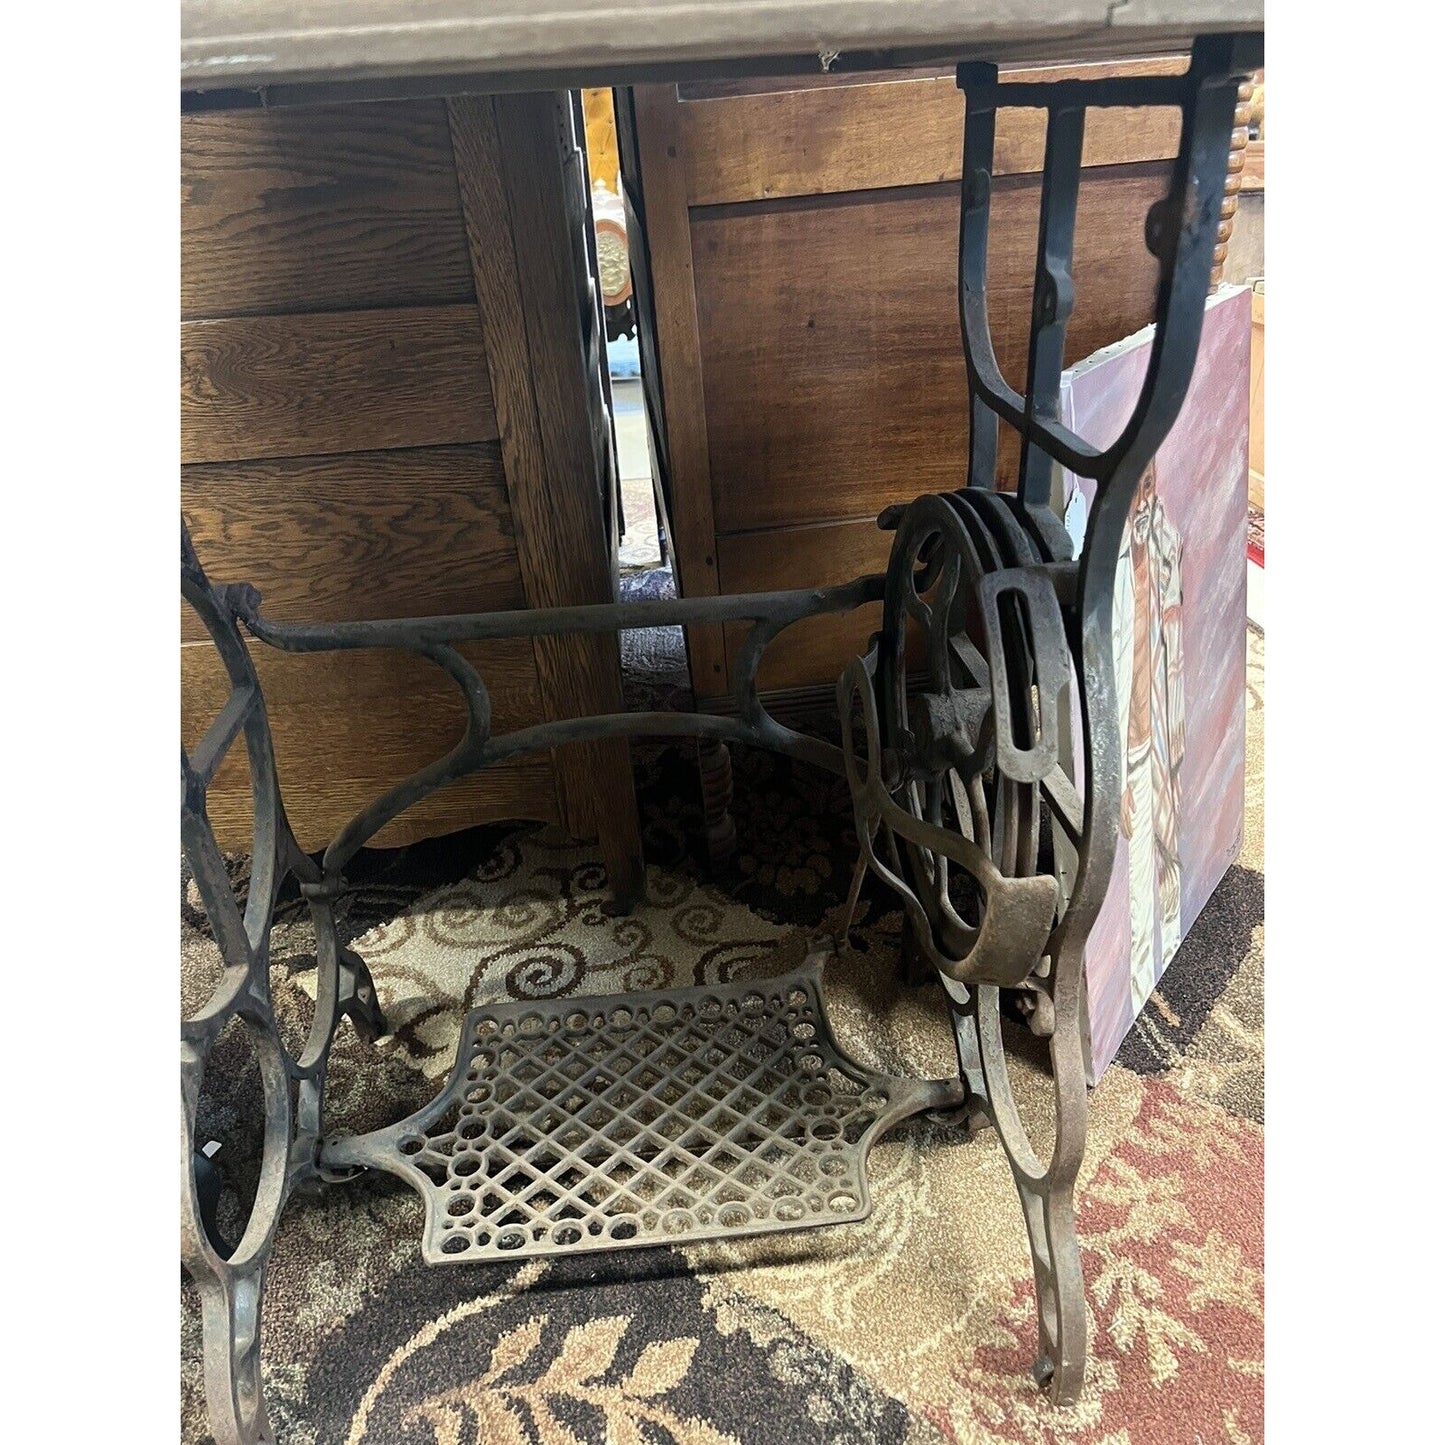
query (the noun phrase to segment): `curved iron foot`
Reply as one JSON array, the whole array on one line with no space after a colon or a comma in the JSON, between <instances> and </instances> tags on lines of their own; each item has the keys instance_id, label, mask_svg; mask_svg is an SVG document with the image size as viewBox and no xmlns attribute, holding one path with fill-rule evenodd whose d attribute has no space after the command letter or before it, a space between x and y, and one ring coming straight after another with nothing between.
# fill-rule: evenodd
<instances>
[{"instance_id":1,"label":"curved iron foot","mask_svg":"<svg viewBox=\"0 0 1445 1445\"><path fill-rule=\"evenodd\" d=\"M968 991L949 985L962 1073L973 1091L965 1124L971 1136L986 1122L995 1126L1018 1192L1028 1235L1038 1311L1038 1350L1033 1377L1058 1406L1074 1404L1080 1396L1086 1367L1089 1317L1077 1239L1074 1189L1084 1144L1087 1113L1080 1021L1075 1011L1064 1030L1056 1030L1054 1050L1055 1142L1046 1164L1035 1150L1014 1100L1002 1038L999 989L987 986Z\"/></svg>"},{"instance_id":2,"label":"curved iron foot","mask_svg":"<svg viewBox=\"0 0 1445 1445\"><path fill-rule=\"evenodd\" d=\"M194 1275L201 1299L205 1357L205 1382L210 1425L218 1445L275 1445L276 1437L269 1422L263 1395L260 1356L260 1305L266 1262L265 1256L244 1269L224 1271L212 1277Z\"/></svg>"},{"instance_id":3,"label":"curved iron foot","mask_svg":"<svg viewBox=\"0 0 1445 1445\"><path fill-rule=\"evenodd\" d=\"M391 1031L380 1005L368 967L358 954L349 949L342 949L339 958L340 984L338 1008L340 1014L350 1018L359 1036L368 1043L374 1043Z\"/></svg>"},{"instance_id":4,"label":"curved iron foot","mask_svg":"<svg viewBox=\"0 0 1445 1445\"><path fill-rule=\"evenodd\" d=\"M877 656L850 664L838 687L847 766L864 859L902 897L907 948L936 971L952 1003L961 1077L970 1094L959 1121L973 1134L987 1121L996 1127L1018 1191L1029 1237L1038 1311L1036 1379L1057 1405L1073 1404L1081 1392L1087 1354L1088 1315L1076 1236L1073 1191L1084 1143L1087 1109L1080 1010L1082 949L1065 949L1058 923L1070 905L1041 845L1060 812L1077 819L1072 785L1058 777L1058 736L1067 719L1068 646L1063 621L1046 569L1060 564L1015 521L1006 502L963 494L919 499L892 519L897 529ZM1032 1004L1028 1022L1049 1041L1054 1068L1055 1141L1044 1159L1034 1150L1014 1099L1002 1037L1001 992L1021 987ZM904 670L906 624L911 620L924 634L930 666L926 692L910 695ZM855 714L861 715L865 757L854 753Z\"/></svg>"}]
</instances>

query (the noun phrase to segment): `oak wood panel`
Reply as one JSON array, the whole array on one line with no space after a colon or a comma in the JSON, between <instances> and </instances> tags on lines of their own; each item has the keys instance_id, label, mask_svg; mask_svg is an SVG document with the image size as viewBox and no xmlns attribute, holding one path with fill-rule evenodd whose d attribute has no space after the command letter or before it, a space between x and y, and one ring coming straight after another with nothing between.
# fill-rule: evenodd
<instances>
[{"instance_id":1,"label":"oak wood panel","mask_svg":"<svg viewBox=\"0 0 1445 1445\"><path fill-rule=\"evenodd\" d=\"M526 95L452 99L448 106L478 307L488 339L488 364L499 415L508 489L517 525L518 556L527 599L534 608L613 600L617 587L603 489L589 425L601 401L590 388L578 291L585 286L570 225L583 224L568 193L570 162L559 147L562 96ZM628 744L618 740L574 745L556 750L563 818L574 833L599 835L613 888L621 900L639 896L643 881L640 837ZM620 648L616 635L537 638L535 649L541 688L549 716L559 718L621 710Z\"/></svg>"},{"instance_id":2,"label":"oak wood panel","mask_svg":"<svg viewBox=\"0 0 1445 1445\"><path fill-rule=\"evenodd\" d=\"M189 114L181 121L181 302L183 317L402 306L470 300L472 287L444 107L439 101Z\"/></svg>"},{"instance_id":3,"label":"oak wood panel","mask_svg":"<svg viewBox=\"0 0 1445 1445\"><path fill-rule=\"evenodd\" d=\"M721 583L727 592L750 592L784 587L829 586L847 582L864 573L885 571L893 535L880 530L872 517L816 526L718 538ZM808 619L787 629L774 640L764 654L758 676L761 691L835 681L848 660L865 649L868 636L881 625L881 602L847 614ZM731 624L727 627L729 651L734 657L748 632L747 624ZM728 689L715 687L706 696L718 696Z\"/></svg>"},{"instance_id":4,"label":"oak wood panel","mask_svg":"<svg viewBox=\"0 0 1445 1445\"><path fill-rule=\"evenodd\" d=\"M508 496L498 446L490 443L467 446L194 465L181 470L181 510L200 560L214 582L248 581L261 592L266 615L278 621L327 621L440 614L525 607ZM204 629L189 607L182 607L182 638L203 639Z\"/></svg>"},{"instance_id":5,"label":"oak wood panel","mask_svg":"<svg viewBox=\"0 0 1445 1445\"><path fill-rule=\"evenodd\" d=\"M205 462L478 442L498 436L482 336L473 305L227 319L182 322L182 462Z\"/></svg>"},{"instance_id":6,"label":"oak wood panel","mask_svg":"<svg viewBox=\"0 0 1445 1445\"><path fill-rule=\"evenodd\" d=\"M720 534L877 513L888 502L963 484L967 437L965 376L956 308L957 190L950 185L704 211L693 215L692 236L714 513ZM1079 297L1066 355L1066 365L1146 324L1152 314L1158 267L1143 245L1146 209L1167 189L1167 166L1094 171L1080 188L1075 271ZM995 344L1004 373L1018 384L1026 368L1028 321L1037 239L1038 182L1027 177L1000 182L992 206L989 301ZM1016 437L1004 427L1000 467L1017 462Z\"/></svg>"},{"instance_id":7,"label":"oak wood panel","mask_svg":"<svg viewBox=\"0 0 1445 1445\"><path fill-rule=\"evenodd\" d=\"M698 206L959 180L964 99L951 75L802 89L684 102L678 106L678 124L686 160L688 203ZM1086 119L1083 164L1088 167L1170 159L1177 153L1181 118L1176 108L1089 108ZM996 125L995 175L1038 172L1043 162L1046 114L1040 109L1000 109ZM1029 82L1175 72L1185 63L1157 60L1030 69L1013 73Z\"/></svg>"},{"instance_id":8,"label":"oak wood panel","mask_svg":"<svg viewBox=\"0 0 1445 1445\"><path fill-rule=\"evenodd\" d=\"M886 571L893 535L879 529L873 516L771 532L718 538L722 575L727 591L753 591L784 586L830 586L848 582L861 575ZM783 631L766 650L758 674L760 690L765 692L820 685L832 687L849 661L867 650L868 640L881 624L881 602L848 613L809 619ZM909 622L909 667L918 671L927 666L922 634ZM730 651L735 652L746 636L747 624L732 624L727 628ZM705 696L716 698L721 690Z\"/></svg>"},{"instance_id":9,"label":"oak wood panel","mask_svg":"<svg viewBox=\"0 0 1445 1445\"><path fill-rule=\"evenodd\" d=\"M633 93L641 182L645 197L656 332L672 494L671 530L680 594L691 597L717 595L719 591L707 410L703 384L702 347L695 294L696 281L687 206L685 164L675 89L670 86L638 86ZM721 627L688 628L687 643L691 676L699 693L725 687L729 669Z\"/></svg>"},{"instance_id":10,"label":"oak wood panel","mask_svg":"<svg viewBox=\"0 0 1445 1445\"><path fill-rule=\"evenodd\" d=\"M386 648L293 656L253 643L252 650L268 709L283 797L305 801L291 816L303 846L312 851L324 845L355 813L408 774L447 752L461 736L466 715L455 685L434 664ZM557 819L551 757L544 752L493 768L424 800L376 835L375 846L392 846L494 819ZM528 641L519 639L461 647L486 680L493 704L495 734L538 720L536 669ZM192 747L226 699L228 686L215 650L206 643L181 646L182 738ZM244 750L232 750L208 791L208 811L222 848L248 850L251 813Z\"/></svg>"}]
</instances>

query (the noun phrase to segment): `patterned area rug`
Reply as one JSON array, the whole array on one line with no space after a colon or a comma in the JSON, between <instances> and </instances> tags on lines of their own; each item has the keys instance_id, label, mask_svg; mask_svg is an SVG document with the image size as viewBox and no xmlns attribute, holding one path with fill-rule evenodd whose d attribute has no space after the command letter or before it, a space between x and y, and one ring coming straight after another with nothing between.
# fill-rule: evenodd
<instances>
[{"instance_id":1,"label":"patterned area rug","mask_svg":"<svg viewBox=\"0 0 1445 1445\"><path fill-rule=\"evenodd\" d=\"M1263 1437L1262 636L1249 634L1247 816L1243 849L1092 1098L1088 1149L1077 1191L1093 1357L1083 1402L1056 1412L1030 1384L1035 1304L1020 1210L997 1139L916 1120L884 1138L869 1163L876 1210L866 1223L750 1241L516 1265L420 1266L421 1201L398 1180L371 1177L291 1201L276 1243L264 1313L263 1358L272 1417L283 1445L786 1445L796 1442L959 1442L968 1445L1246 1445ZM487 829L363 858L344 906L343 932L371 966L394 1033L368 1048L343 1024L331 1080L335 1127L377 1128L422 1106L451 1066L463 1011L491 999L551 997L768 975L800 963L811 939L836 919L856 852L844 785L776 757L737 750L739 856L725 875L705 865L696 769L686 748L637 751L648 863L648 901L627 919L611 917L597 860L544 828ZM953 1071L952 1044L939 991L901 987L894 971L901 915L873 891L853 946L825 975L830 1013L842 1043L870 1066L931 1076ZM260 1086L239 1039L223 1039L202 1127L221 1144L222 1228L233 1231L257 1155ZM298 1031L310 1016L309 929L295 900L284 903L272 978L278 1005ZM182 1281L182 1440L207 1442L196 1293ZM203 997L217 959L191 886L183 879L183 995ZM1028 1119L1046 1130L1052 1093L1021 1033L1014 1084Z\"/></svg>"}]
</instances>

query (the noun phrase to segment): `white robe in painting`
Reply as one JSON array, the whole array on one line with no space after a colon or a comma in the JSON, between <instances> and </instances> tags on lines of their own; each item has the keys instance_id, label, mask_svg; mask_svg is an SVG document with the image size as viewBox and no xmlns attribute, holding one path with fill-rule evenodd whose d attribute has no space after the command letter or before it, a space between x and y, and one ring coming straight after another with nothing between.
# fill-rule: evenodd
<instances>
[{"instance_id":1,"label":"white robe in painting","mask_svg":"<svg viewBox=\"0 0 1445 1445\"><path fill-rule=\"evenodd\" d=\"M1121 830L1127 844L1130 923L1130 986L1135 1014L1142 1009L1181 940L1181 879L1179 841L1180 780L1184 753L1184 728L1181 645L1182 564L1180 535L1165 515L1151 465L1144 478L1121 547L1115 585L1114 647L1123 763Z\"/></svg>"}]
</instances>

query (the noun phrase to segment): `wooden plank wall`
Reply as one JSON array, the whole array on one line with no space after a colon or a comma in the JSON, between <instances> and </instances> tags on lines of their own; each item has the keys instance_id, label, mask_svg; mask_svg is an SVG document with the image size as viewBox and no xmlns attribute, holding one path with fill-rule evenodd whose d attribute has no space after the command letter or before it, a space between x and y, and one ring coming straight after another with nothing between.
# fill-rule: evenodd
<instances>
[{"instance_id":1,"label":"wooden plank wall","mask_svg":"<svg viewBox=\"0 0 1445 1445\"><path fill-rule=\"evenodd\" d=\"M636 88L634 99L669 443L678 567L683 594L833 584L886 562L890 539L875 528L876 513L891 502L963 484L967 441L965 375L957 315L956 259L963 101L950 73ZM1066 359L1069 364L1149 322L1158 270L1142 238L1146 210L1164 192L1178 141L1178 112L1152 109L1088 113L1076 259L1077 304ZM1003 374L1022 390L1037 232L1043 113L1017 110L999 113L990 243L990 318ZM877 610L853 619L819 619L790 630L772 646L760 676L765 689L829 683L877 624ZM694 685L704 700L724 695L736 634L688 637ZM1182 58L1013 72L1029 79L1182 70ZM1005 431L1000 468L1017 467L1017 453Z\"/></svg>"},{"instance_id":2,"label":"wooden plank wall","mask_svg":"<svg viewBox=\"0 0 1445 1445\"><path fill-rule=\"evenodd\" d=\"M488 332L478 305L475 250L510 236L511 197L472 195L488 219L469 235L447 102L439 100L186 115L182 127L182 508L199 556L214 581L251 580L272 618L329 621L606 600L611 588L597 487L581 450L551 472L539 464L524 476L509 451L495 386L498 370L519 375L506 396L510 429L536 425L536 386L581 365L561 331L517 360ZM256 646L288 812L305 847L318 847L382 789L448 749L460 734L464 713L454 687L435 666L389 651L289 658ZM500 817L560 821L581 835L612 834L611 864L638 853L626 748L573 767L547 753L489 770L414 807L377 836L392 845ZM570 713L614 710L620 695L615 642L591 647L586 675L544 676L535 647L526 640L466 648L492 689L496 731ZM183 737L193 743L223 698L222 673L195 617L182 618ZM210 792L211 817L223 847L245 848L250 838L244 760L235 749ZM496 145L522 144L539 126L555 138L555 124L514 97L484 106L476 121ZM519 532L518 515L557 519L544 563ZM589 437L585 396L574 390L575 415L551 422L558 435ZM566 571L575 593L563 599L538 570Z\"/></svg>"}]
</instances>

